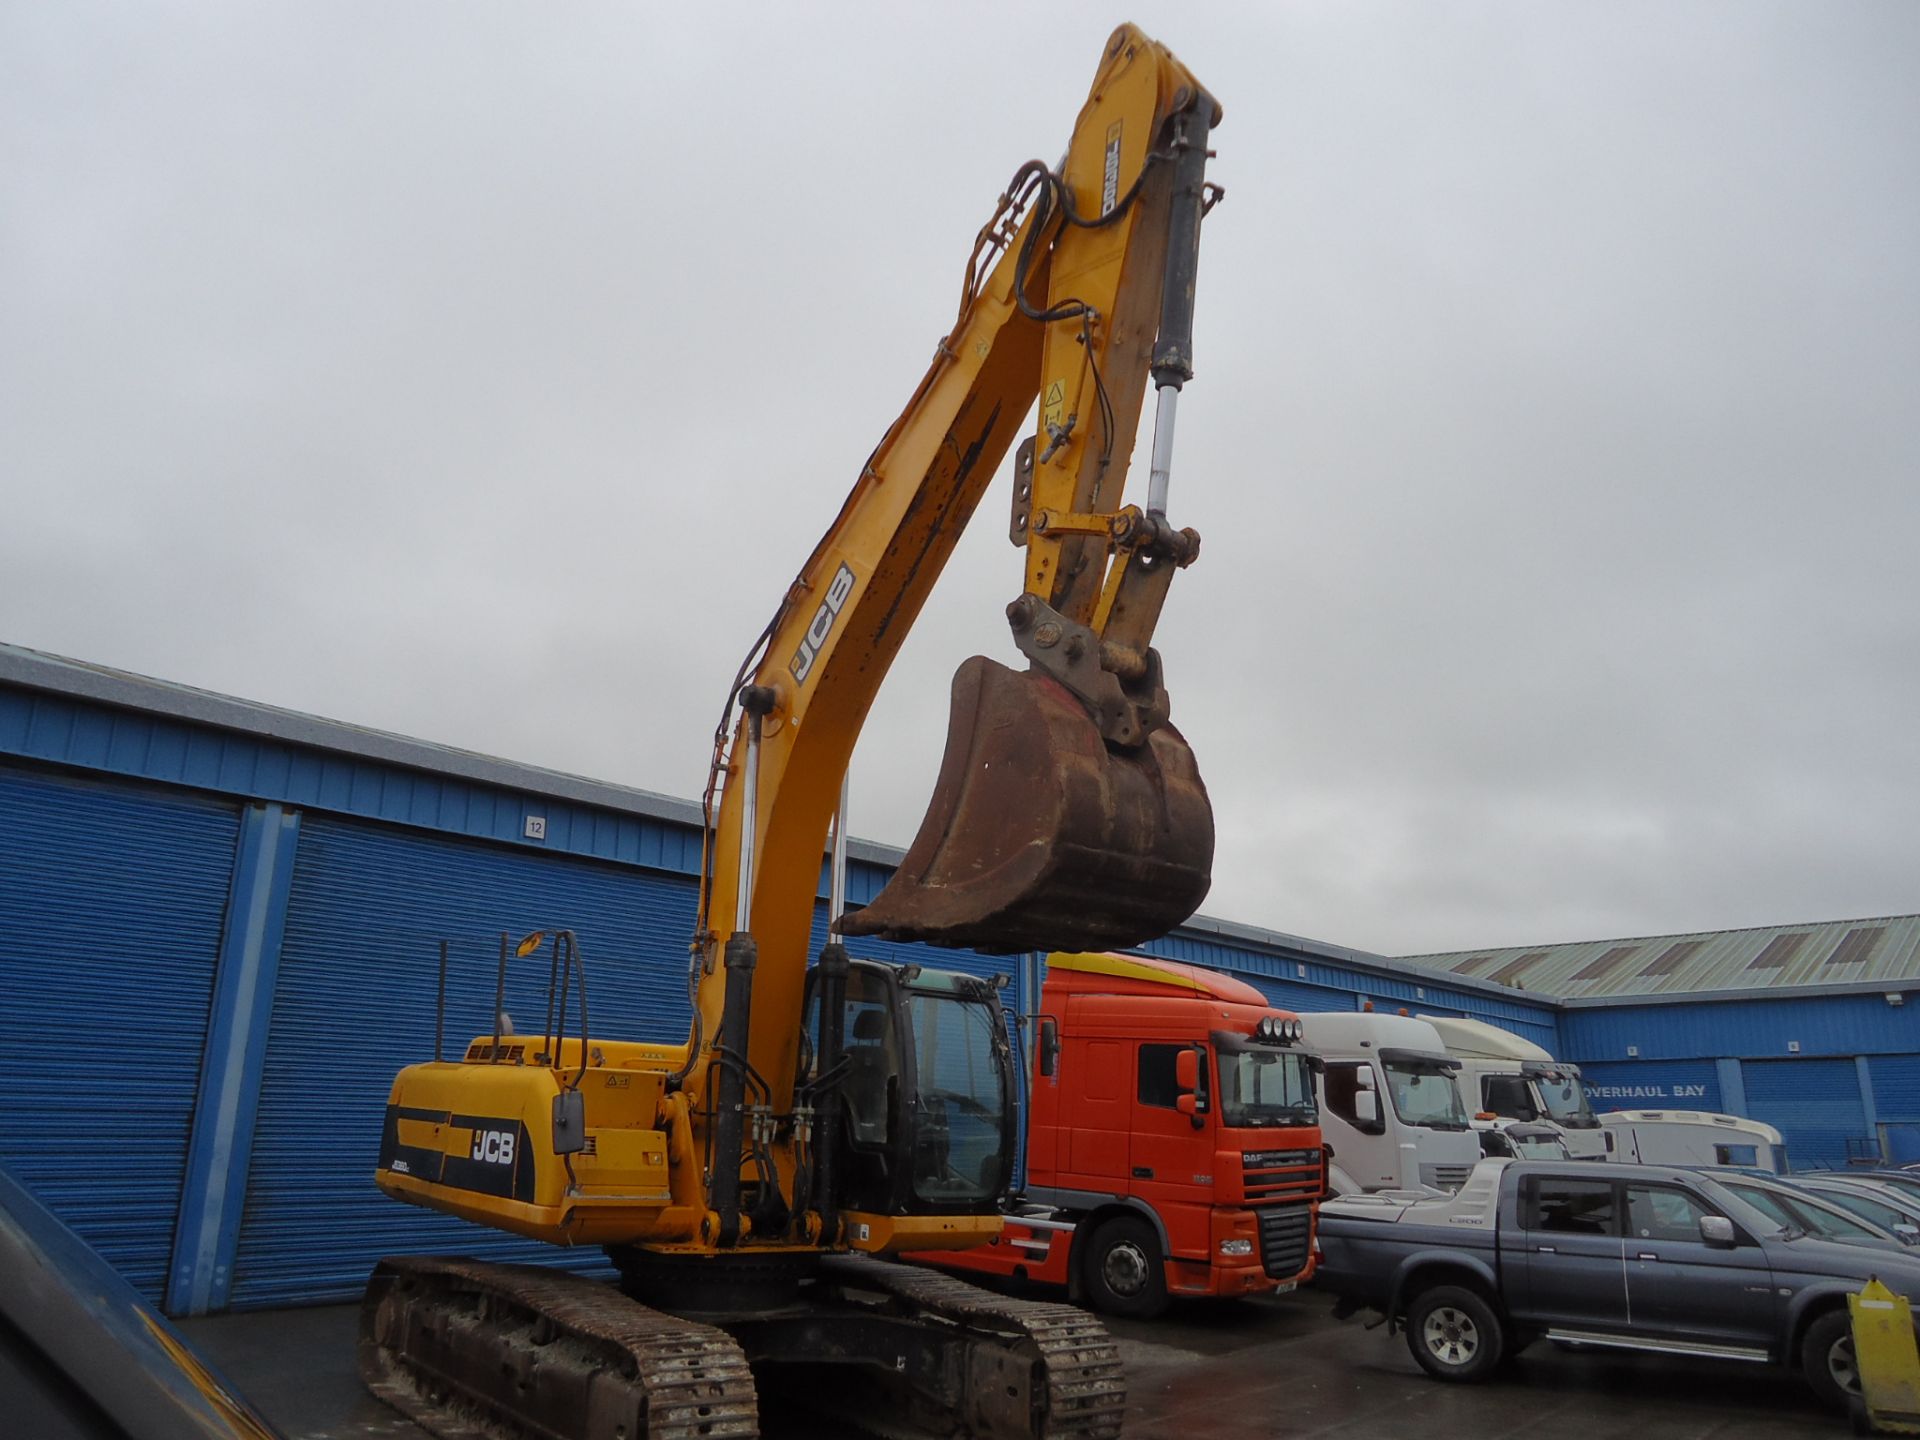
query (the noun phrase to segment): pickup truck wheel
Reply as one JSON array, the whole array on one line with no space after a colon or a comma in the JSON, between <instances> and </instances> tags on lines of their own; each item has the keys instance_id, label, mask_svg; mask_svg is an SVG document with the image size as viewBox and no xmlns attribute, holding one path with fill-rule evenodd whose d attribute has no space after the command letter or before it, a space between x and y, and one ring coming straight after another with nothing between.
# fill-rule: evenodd
<instances>
[{"instance_id":1,"label":"pickup truck wheel","mask_svg":"<svg viewBox=\"0 0 1920 1440\"><path fill-rule=\"evenodd\" d=\"M1800 1358L1804 1379L1817 1398L1834 1410L1844 1409L1851 1398L1861 1395L1861 1386L1848 1313L1837 1309L1817 1317L1808 1328L1802 1341Z\"/></svg>"},{"instance_id":2,"label":"pickup truck wheel","mask_svg":"<svg viewBox=\"0 0 1920 1440\"><path fill-rule=\"evenodd\" d=\"M1505 1346L1503 1325L1491 1307L1479 1295L1462 1287L1442 1286L1419 1293L1410 1305L1406 1319L1407 1340L1414 1359L1434 1377L1455 1382L1473 1382L1487 1379L1501 1362Z\"/></svg>"},{"instance_id":3,"label":"pickup truck wheel","mask_svg":"<svg viewBox=\"0 0 1920 1440\"><path fill-rule=\"evenodd\" d=\"M1130 1318L1152 1319L1165 1311L1168 1303L1164 1260L1156 1232L1145 1220L1123 1215L1107 1221L1091 1236L1085 1261L1084 1282L1094 1310Z\"/></svg>"}]
</instances>

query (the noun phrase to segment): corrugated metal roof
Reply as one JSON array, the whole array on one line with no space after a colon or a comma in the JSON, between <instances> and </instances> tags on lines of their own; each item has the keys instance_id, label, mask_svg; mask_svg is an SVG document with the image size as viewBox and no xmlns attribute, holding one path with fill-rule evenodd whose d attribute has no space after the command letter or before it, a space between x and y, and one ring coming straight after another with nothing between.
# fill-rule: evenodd
<instances>
[{"instance_id":1,"label":"corrugated metal roof","mask_svg":"<svg viewBox=\"0 0 1920 1440\"><path fill-rule=\"evenodd\" d=\"M1920 979L1920 914L1569 943L1546 947L1520 946L1401 957L1409 963L1456 975L1490 974L1489 978L1547 998L1629 997L1910 981Z\"/></svg>"}]
</instances>

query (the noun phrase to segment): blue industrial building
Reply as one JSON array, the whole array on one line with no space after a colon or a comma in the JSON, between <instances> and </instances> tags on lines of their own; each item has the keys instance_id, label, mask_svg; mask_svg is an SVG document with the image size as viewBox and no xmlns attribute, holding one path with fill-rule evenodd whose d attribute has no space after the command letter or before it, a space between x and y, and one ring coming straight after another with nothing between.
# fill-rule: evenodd
<instances>
[{"instance_id":1,"label":"blue industrial building","mask_svg":"<svg viewBox=\"0 0 1920 1440\"><path fill-rule=\"evenodd\" d=\"M1779 1127L1798 1168L1839 1167L1870 1155L1901 1163L1920 1160L1920 1017L1908 1003L1920 990L1920 915L1421 956L1416 962L1453 978L1478 976L1555 997L1559 1043L1554 1055L1580 1064L1596 1109L1687 1108L1748 1115Z\"/></svg>"},{"instance_id":2,"label":"blue industrial building","mask_svg":"<svg viewBox=\"0 0 1920 1440\"><path fill-rule=\"evenodd\" d=\"M448 1047L490 1028L499 933L565 923L579 933L594 985L594 1030L640 1039L679 1040L687 1029L686 967L702 842L697 805L0 645L0 930L8 939L0 1157L149 1297L176 1315L350 1298L382 1253L444 1251L595 1266L598 1254L567 1255L387 1200L371 1184L387 1087L397 1064L433 1053L441 944L448 950ZM1605 1098L1751 1113L1782 1125L1799 1160L1845 1160L1848 1143L1920 1122L1920 1041L1897 998L1915 989L1917 922L1875 950L1870 978L1777 991L1594 995L1519 987L1509 959L1484 955L1398 960L1198 916L1150 951L1232 972L1296 1011L1375 1008L1482 1018L1586 1065ZM863 941L860 953L992 974L1017 968L1007 959ZM900 851L852 844L849 901L862 904L882 886ZM510 970L507 1010L539 1014L546 975ZM1035 994L1038 975L1026 964L1008 996Z\"/></svg>"}]
</instances>

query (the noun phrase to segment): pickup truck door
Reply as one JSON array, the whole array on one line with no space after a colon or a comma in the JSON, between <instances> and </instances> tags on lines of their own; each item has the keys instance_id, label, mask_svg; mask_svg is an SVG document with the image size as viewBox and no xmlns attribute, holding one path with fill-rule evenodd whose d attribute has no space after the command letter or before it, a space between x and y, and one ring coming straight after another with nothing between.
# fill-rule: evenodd
<instances>
[{"instance_id":1,"label":"pickup truck door","mask_svg":"<svg viewBox=\"0 0 1920 1440\"><path fill-rule=\"evenodd\" d=\"M1626 1187L1628 1316L1636 1332L1690 1342L1771 1350L1780 1331L1780 1301L1776 1298L1770 1268L1762 1247L1736 1228L1736 1244L1729 1248L1707 1244L1700 1236L1700 1219L1716 1212L1703 1198L1679 1186L1634 1184Z\"/></svg>"},{"instance_id":2,"label":"pickup truck door","mask_svg":"<svg viewBox=\"0 0 1920 1440\"><path fill-rule=\"evenodd\" d=\"M1519 1287L1510 1296L1512 1312L1523 1324L1574 1329L1621 1330L1627 1326L1627 1300L1620 1221L1619 1185L1607 1179L1539 1175L1524 1178L1519 1208Z\"/></svg>"}]
</instances>

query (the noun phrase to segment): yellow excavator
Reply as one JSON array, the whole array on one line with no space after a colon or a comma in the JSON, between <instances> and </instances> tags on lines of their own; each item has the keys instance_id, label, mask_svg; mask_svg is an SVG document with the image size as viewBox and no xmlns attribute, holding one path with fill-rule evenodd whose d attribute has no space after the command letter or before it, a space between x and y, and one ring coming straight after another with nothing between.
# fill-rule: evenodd
<instances>
[{"instance_id":1,"label":"yellow excavator","mask_svg":"<svg viewBox=\"0 0 1920 1440\"><path fill-rule=\"evenodd\" d=\"M361 1370L373 1391L440 1435L609 1440L757 1436L760 1400L792 1394L872 1434L1115 1436L1126 1394L1115 1349L1098 1322L1077 1309L998 1296L881 1256L985 1242L1013 1177L1015 1078L996 986L964 974L851 958L841 937L879 937L1001 953L1129 947L1163 934L1195 911L1211 881L1213 815L1191 751L1172 724L1153 634L1173 573L1196 559L1199 537L1165 518L1176 403L1191 368L1194 285L1202 217L1221 193L1204 178L1218 105L1168 49L1126 25L1109 39L1061 166L1022 165L975 239L953 328L739 670L716 732L684 1046L623 1041L589 1031L585 959L571 931L530 935L515 951L548 962L548 1016L539 1034L478 1036L458 1060L409 1065L391 1090L377 1180L390 1196L558 1245L606 1247L620 1284L532 1268L418 1256L381 1261L362 1309ZM862 722L906 633L1036 400L1039 424L1016 454L1010 537L1025 550L1025 585L1006 610L1024 671L973 656L954 677L949 738L929 814L893 879L864 909L845 906L844 779ZM1157 401L1146 505L1121 503L1149 374ZM829 855L831 938L809 964L823 855Z\"/></svg>"}]
</instances>

